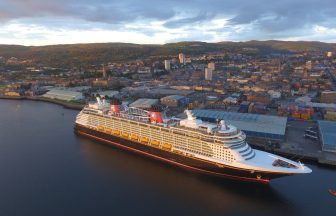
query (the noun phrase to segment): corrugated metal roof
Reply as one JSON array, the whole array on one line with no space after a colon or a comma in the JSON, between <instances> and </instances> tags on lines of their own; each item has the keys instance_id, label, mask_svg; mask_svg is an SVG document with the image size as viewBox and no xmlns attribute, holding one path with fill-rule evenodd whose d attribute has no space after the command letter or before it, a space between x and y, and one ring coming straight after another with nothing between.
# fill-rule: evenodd
<instances>
[{"instance_id":1,"label":"corrugated metal roof","mask_svg":"<svg viewBox=\"0 0 336 216\"><path fill-rule=\"evenodd\" d=\"M184 96L178 95L172 95L168 96L161 98L161 100L179 100L185 98Z\"/></svg>"},{"instance_id":2,"label":"corrugated metal roof","mask_svg":"<svg viewBox=\"0 0 336 216\"><path fill-rule=\"evenodd\" d=\"M330 121L318 121L318 123L320 135L322 147L322 150L327 151L332 151L336 152L336 122Z\"/></svg>"},{"instance_id":3,"label":"corrugated metal roof","mask_svg":"<svg viewBox=\"0 0 336 216\"><path fill-rule=\"evenodd\" d=\"M141 98L139 99L134 102L130 104L130 107L145 108L149 108L153 105L157 104L158 103L158 99L151 99L145 98Z\"/></svg>"},{"instance_id":4,"label":"corrugated metal roof","mask_svg":"<svg viewBox=\"0 0 336 216\"><path fill-rule=\"evenodd\" d=\"M53 89L41 96L48 98L55 99L66 100L70 101L71 100L78 100L83 98L83 94L80 92L78 92L66 90Z\"/></svg>"},{"instance_id":5,"label":"corrugated metal roof","mask_svg":"<svg viewBox=\"0 0 336 216\"><path fill-rule=\"evenodd\" d=\"M53 89L49 91L44 95L54 95L69 96L73 97L77 96L81 96L82 94L82 93L74 91L66 90Z\"/></svg>"},{"instance_id":6,"label":"corrugated metal roof","mask_svg":"<svg viewBox=\"0 0 336 216\"><path fill-rule=\"evenodd\" d=\"M202 118L207 118L216 120L217 119L224 120L233 125L241 129L242 130L261 133L281 135L285 135L286 126L287 122L287 117L282 117L265 115L255 114L243 113L239 113L220 111L210 110L196 109L191 112L196 116Z\"/></svg>"}]
</instances>

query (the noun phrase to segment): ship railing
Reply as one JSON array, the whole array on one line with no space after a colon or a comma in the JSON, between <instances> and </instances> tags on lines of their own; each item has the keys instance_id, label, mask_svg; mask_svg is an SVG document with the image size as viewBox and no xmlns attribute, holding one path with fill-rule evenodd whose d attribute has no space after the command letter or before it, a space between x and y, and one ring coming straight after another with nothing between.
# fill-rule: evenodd
<instances>
[{"instance_id":1,"label":"ship railing","mask_svg":"<svg viewBox=\"0 0 336 216\"><path fill-rule=\"evenodd\" d=\"M245 140L242 141L238 143L236 143L230 144L232 143L225 145L229 148L234 149L238 149L247 145L245 141Z\"/></svg>"},{"instance_id":2,"label":"ship railing","mask_svg":"<svg viewBox=\"0 0 336 216\"><path fill-rule=\"evenodd\" d=\"M238 128L236 131L227 133L223 133L215 132L215 135L222 137L229 137L234 136L240 133L241 132Z\"/></svg>"},{"instance_id":3,"label":"ship railing","mask_svg":"<svg viewBox=\"0 0 336 216\"><path fill-rule=\"evenodd\" d=\"M235 132L225 133L225 134L217 132L213 133L208 133L207 129L200 128L194 129L196 128L191 128L183 126L179 125L181 126L175 127L177 128L187 130L189 131L200 132L204 135L211 136L218 138L227 139L234 138L238 135L240 135L241 131L239 130L233 131Z\"/></svg>"},{"instance_id":4,"label":"ship railing","mask_svg":"<svg viewBox=\"0 0 336 216\"><path fill-rule=\"evenodd\" d=\"M240 142L241 140L245 140L246 136L241 130L239 136L227 137L218 136L210 134L205 134L198 131L200 130L188 128L184 129L184 128L180 126L178 127L169 127L176 133L181 134L189 136L194 135L192 136L200 139L204 141L218 143L231 143L235 144L236 142ZM235 141L235 139L237 140L239 141Z\"/></svg>"},{"instance_id":5,"label":"ship railing","mask_svg":"<svg viewBox=\"0 0 336 216\"><path fill-rule=\"evenodd\" d=\"M125 118L131 120L144 122L148 122L149 121L149 117L141 116L137 116L126 113L121 113L117 114L114 114L115 116Z\"/></svg>"},{"instance_id":6,"label":"ship railing","mask_svg":"<svg viewBox=\"0 0 336 216\"><path fill-rule=\"evenodd\" d=\"M141 109L133 107L128 107L126 111L124 112L129 114L133 115L131 114L139 115L144 117L148 117L149 114L148 111Z\"/></svg>"}]
</instances>

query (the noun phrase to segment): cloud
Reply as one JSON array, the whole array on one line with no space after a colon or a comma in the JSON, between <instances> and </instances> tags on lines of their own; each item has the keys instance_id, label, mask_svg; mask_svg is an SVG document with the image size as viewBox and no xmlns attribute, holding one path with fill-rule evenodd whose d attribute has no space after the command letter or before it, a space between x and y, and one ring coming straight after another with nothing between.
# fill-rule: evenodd
<instances>
[{"instance_id":1,"label":"cloud","mask_svg":"<svg viewBox=\"0 0 336 216\"><path fill-rule=\"evenodd\" d=\"M50 32L76 31L95 32L117 32L127 34L130 42L140 41L136 37L132 38L128 36L137 34L141 37L153 37L152 42L157 43L172 41L180 39L187 40L219 41L224 40L281 39L300 38L307 40L316 39L335 42L336 34L333 30L327 33L315 31L314 27L319 26L328 29L336 29L336 19L334 15L336 8L336 0L283 0L279 1L259 0L248 1L244 0L124 0L56 0L0 0L0 42L8 41L4 35L15 34L15 32L7 32L5 27L16 23L22 26L35 26ZM64 33L65 41L68 36ZM105 42L105 36L103 40L96 39ZM28 41L29 36L26 35ZM160 36L165 38L158 38Z\"/></svg>"}]
</instances>

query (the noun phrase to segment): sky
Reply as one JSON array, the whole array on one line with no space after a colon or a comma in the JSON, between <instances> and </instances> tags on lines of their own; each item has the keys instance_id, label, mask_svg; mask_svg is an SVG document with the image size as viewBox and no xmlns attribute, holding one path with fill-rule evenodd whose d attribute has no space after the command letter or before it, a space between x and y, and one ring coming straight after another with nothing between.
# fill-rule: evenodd
<instances>
[{"instance_id":1,"label":"sky","mask_svg":"<svg viewBox=\"0 0 336 216\"><path fill-rule=\"evenodd\" d=\"M183 41L202 41L209 42L232 41L265 40L289 40L294 41L298 40L311 41L336 42L336 0L197 0L60 0L0 0L0 44L40 45L109 42L121 42L145 44L160 44Z\"/></svg>"}]
</instances>

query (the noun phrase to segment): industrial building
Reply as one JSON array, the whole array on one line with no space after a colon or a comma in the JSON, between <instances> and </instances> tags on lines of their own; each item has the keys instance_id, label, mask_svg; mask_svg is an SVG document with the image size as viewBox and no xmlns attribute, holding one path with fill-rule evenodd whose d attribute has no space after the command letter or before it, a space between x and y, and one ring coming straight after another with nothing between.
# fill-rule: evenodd
<instances>
[{"instance_id":1,"label":"industrial building","mask_svg":"<svg viewBox=\"0 0 336 216\"><path fill-rule=\"evenodd\" d=\"M144 109L148 109L152 107L154 105L156 105L160 102L158 101L160 100L156 99L141 98L128 105L131 107L139 108Z\"/></svg>"},{"instance_id":2,"label":"industrial building","mask_svg":"<svg viewBox=\"0 0 336 216\"><path fill-rule=\"evenodd\" d=\"M57 99L67 101L76 101L84 99L83 94L80 92L72 91L68 90L52 89L51 90L44 94L43 97L53 99Z\"/></svg>"},{"instance_id":3,"label":"industrial building","mask_svg":"<svg viewBox=\"0 0 336 216\"><path fill-rule=\"evenodd\" d=\"M219 111L210 110L196 109L191 112L197 117L205 121L214 122L220 120L224 120L229 123L237 127L246 133L248 136L253 137L269 139L276 140L284 140L285 138L287 119L286 117L282 117L265 115L244 113L239 113Z\"/></svg>"},{"instance_id":4,"label":"industrial building","mask_svg":"<svg viewBox=\"0 0 336 216\"><path fill-rule=\"evenodd\" d=\"M321 143L322 151L335 152L336 152L336 122L330 121L324 121L320 120L322 121L318 121L318 126L320 139Z\"/></svg>"},{"instance_id":5,"label":"industrial building","mask_svg":"<svg viewBox=\"0 0 336 216\"><path fill-rule=\"evenodd\" d=\"M167 96L160 99L161 103L161 104L165 105L169 107L181 107L187 104L188 102L188 98L184 97L185 96L175 95L169 95L171 96Z\"/></svg>"}]
</instances>

